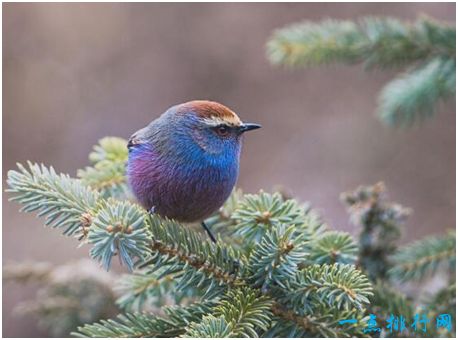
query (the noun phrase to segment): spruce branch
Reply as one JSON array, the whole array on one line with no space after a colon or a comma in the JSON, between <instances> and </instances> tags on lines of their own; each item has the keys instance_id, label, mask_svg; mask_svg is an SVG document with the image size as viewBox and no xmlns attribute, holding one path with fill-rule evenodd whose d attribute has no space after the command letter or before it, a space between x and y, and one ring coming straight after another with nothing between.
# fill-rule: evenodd
<instances>
[{"instance_id":1,"label":"spruce branch","mask_svg":"<svg viewBox=\"0 0 458 340\"><path fill-rule=\"evenodd\" d=\"M100 140L98 144L94 146L94 151L90 153L89 158L92 165L78 171L77 175L83 182L83 183L100 192L102 196L106 198L110 197L125 198L129 196L129 191L126 183L125 172L125 168L128 156L127 141L121 138L115 137L106 137Z\"/></svg>"},{"instance_id":2,"label":"spruce branch","mask_svg":"<svg viewBox=\"0 0 458 340\"><path fill-rule=\"evenodd\" d=\"M411 126L414 122L423 120L433 115L439 102L455 95L455 60L449 60L436 58L402 75L388 83L383 89L379 96L378 115L382 121L391 126Z\"/></svg>"},{"instance_id":3,"label":"spruce branch","mask_svg":"<svg viewBox=\"0 0 458 340\"><path fill-rule=\"evenodd\" d=\"M112 257L119 253L121 262L127 265L130 271L133 267L133 262L135 257L141 258L148 250L148 232L143 221L145 213L132 203L124 202L106 201L95 191L84 185L81 180L71 178L67 175L56 173L54 169L30 163L28 171L23 165L18 164L19 171L9 171L7 183L11 189L6 190L15 194L12 199L24 205L22 210L28 212L38 211L38 216L46 217L45 224L57 228L63 228L65 235L75 235L81 239L87 237L87 241L93 245L91 256L100 261L107 270L110 266Z\"/></svg>"},{"instance_id":4,"label":"spruce branch","mask_svg":"<svg viewBox=\"0 0 458 340\"><path fill-rule=\"evenodd\" d=\"M208 296L213 297L220 294L226 289L232 287L247 285L246 276L248 272L245 268L244 261L239 264L241 268L235 268L231 255L232 251L226 252L230 247L219 249L220 244L214 244L202 240L198 234L189 229L185 229L178 224L172 221L151 218L152 232L154 236L153 247L157 252L147 264L154 269L169 266L162 275L172 274L178 281L178 290L189 287L198 287L202 288L209 287L206 291L218 288L224 288ZM355 275L357 285L356 290L363 295L361 280L363 276ZM344 272L348 272L348 266L334 269L334 274L345 276ZM364 298L358 295L355 298L358 305ZM210 317L208 322L213 325L216 321ZM325 285L330 276L321 282ZM226 254L222 257L218 257L221 253ZM220 325L222 321L218 321L216 325ZM335 297L336 302L341 297ZM196 254L203 254L202 258ZM180 262L179 263L171 262L171 260ZM272 295L275 300L278 296ZM307 315L300 318L307 318ZM200 331L205 332L199 327Z\"/></svg>"},{"instance_id":5,"label":"spruce branch","mask_svg":"<svg viewBox=\"0 0 458 340\"><path fill-rule=\"evenodd\" d=\"M266 331L270 323L272 316L270 309L272 305L272 300L264 296L260 296L258 291L246 287L242 287L234 290L228 291L219 304L214 309L211 315L207 315L200 323L195 323L190 325L185 336L192 337L214 337L218 335L220 337L259 337L258 331Z\"/></svg>"},{"instance_id":6,"label":"spruce branch","mask_svg":"<svg viewBox=\"0 0 458 340\"><path fill-rule=\"evenodd\" d=\"M309 264L332 264L336 263L349 264L354 264L357 258L358 248L351 235L345 232L333 231L327 231L310 244L309 249L309 256L306 263Z\"/></svg>"},{"instance_id":7,"label":"spruce branch","mask_svg":"<svg viewBox=\"0 0 458 340\"><path fill-rule=\"evenodd\" d=\"M333 264L335 265L312 265L297 272L295 278L287 282L286 288L278 287L273 287L266 293L274 299L274 303L271 308L272 312L278 319L264 336L269 337L279 336L284 337L331 336L361 336L360 330L357 325L361 326L361 322L363 318L364 306L369 302L368 298L373 294L370 282L364 274L351 265ZM346 327L338 326L338 319L357 319L357 324Z\"/></svg>"},{"instance_id":8,"label":"spruce branch","mask_svg":"<svg viewBox=\"0 0 458 340\"><path fill-rule=\"evenodd\" d=\"M11 170L8 173L7 183L9 187L6 191L12 193L13 197L9 200L20 202L23 206L20 211L31 212L38 211L38 217L46 217L45 225L62 229L64 234L69 236L85 234L92 221L93 210L96 206L100 198L97 192L88 188L82 184L80 180L75 180L64 174L57 174L51 166L48 170L44 165L33 164L28 162L28 170L22 164L17 164L19 171Z\"/></svg>"},{"instance_id":9,"label":"spruce branch","mask_svg":"<svg viewBox=\"0 0 458 340\"><path fill-rule=\"evenodd\" d=\"M350 21L343 21L339 22L332 20L326 20L319 24L307 22L292 25L275 31L267 44L267 54L270 61L274 64L280 64L288 66L310 66L320 64L324 64L343 60L352 63L357 62L360 57L362 47L361 42L364 36L359 30L357 25Z\"/></svg>"},{"instance_id":10,"label":"spruce branch","mask_svg":"<svg viewBox=\"0 0 458 340\"><path fill-rule=\"evenodd\" d=\"M421 17L414 24L405 23L399 20L391 18L365 17L357 22L327 19L320 23L306 22L290 25L282 29L276 30L267 43L267 53L270 60L273 64L281 64L291 66L311 66L335 62L352 63L364 62L368 66L389 67L407 65L415 62L437 57L455 59L455 28L449 25L438 22L426 17Z\"/></svg>"},{"instance_id":11,"label":"spruce branch","mask_svg":"<svg viewBox=\"0 0 458 340\"><path fill-rule=\"evenodd\" d=\"M384 184L380 182L372 186L360 186L355 190L341 194L341 200L345 204L350 215L350 221L355 225L361 227L361 231L359 237L359 265L365 269L372 281L379 279L386 279L387 271L391 266L391 261L389 256L396 250L396 243L400 235L400 231L404 221L410 213L410 209L405 208L398 204L386 201Z\"/></svg>"},{"instance_id":12,"label":"spruce branch","mask_svg":"<svg viewBox=\"0 0 458 340\"><path fill-rule=\"evenodd\" d=\"M103 161L118 162L126 162L128 157L127 140L119 137L114 137L105 137L99 140L97 144L93 147L93 151L89 155L89 159L92 164L96 164Z\"/></svg>"},{"instance_id":13,"label":"spruce branch","mask_svg":"<svg viewBox=\"0 0 458 340\"><path fill-rule=\"evenodd\" d=\"M413 23L406 23L393 18L381 18L371 17L365 18L360 22L361 28L365 33L366 44L364 53L362 56L363 60L367 66L392 67L397 67L423 61L436 57L450 59L455 59L455 28L451 25L439 22L425 16L421 16Z\"/></svg>"},{"instance_id":14,"label":"spruce branch","mask_svg":"<svg viewBox=\"0 0 458 340\"><path fill-rule=\"evenodd\" d=\"M399 250L393 257L394 266L389 271L390 276L401 281L420 280L432 275L440 268L444 268L449 272L454 272L456 259L456 233L450 232L446 237L428 237L422 240L413 243Z\"/></svg>"},{"instance_id":15,"label":"spruce branch","mask_svg":"<svg viewBox=\"0 0 458 340\"><path fill-rule=\"evenodd\" d=\"M221 338L234 337L232 331L233 325L227 322L223 316L216 317L212 315L208 315L203 317L202 321L198 323L194 323L190 325L184 337L195 338Z\"/></svg>"},{"instance_id":16,"label":"spruce branch","mask_svg":"<svg viewBox=\"0 0 458 340\"><path fill-rule=\"evenodd\" d=\"M119 258L122 264L126 264L130 271L134 268L133 258L144 258L149 252L149 240L151 237L149 231L145 226L145 212L139 207L131 203L109 200L99 204L99 208L93 219L88 235L88 242L94 245L90 252L91 257L100 261L105 269L109 270L113 256L119 253Z\"/></svg>"},{"instance_id":17,"label":"spruce branch","mask_svg":"<svg viewBox=\"0 0 458 340\"><path fill-rule=\"evenodd\" d=\"M272 230L267 232L259 243L255 245L249 259L247 269L250 273L249 281L256 287L261 287L262 292L266 290L272 285L277 285L284 287L285 283L295 276L298 266L304 259L307 255L306 248L306 243L302 237L298 237L298 235L294 235L295 227L291 226L287 228L285 225L281 224Z\"/></svg>"},{"instance_id":18,"label":"spruce branch","mask_svg":"<svg viewBox=\"0 0 458 340\"><path fill-rule=\"evenodd\" d=\"M351 265L333 264L335 265L313 265L298 271L295 279L288 282L286 289L279 290L282 295L281 302L298 313L305 311L312 314L316 308L320 308L323 303L330 307L348 310L354 308L360 310L364 310L364 305L369 303L369 297L373 295L372 291L372 287L367 277Z\"/></svg>"},{"instance_id":19,"label":"spruce branch","mask_svg":"<svg viewBox=\"0 0 458 340\"><path fill-rule=\"evenodd\" d=\"M262 191L256 195L246 194L232 215L232 219L236 220L237 224L235 227L236 235L243 237L244 241L248 244L256 243L260 241L267 231L281 224L289 225L295 227L295 233L305 232L310 233L316 232L317 226L310 226L306 224L306 209L302 207L293 199L288 200L284 200L279 193L269 194Z\"/></svg>"},{"instance_id":20,"label":"spruce branch","mask_svg":"<svg viewBox=\"0 0 458 340\"><path fill-rule=\"evenodd\" d=\"M103 320L98 323L78 328L78 331L71 334L80 337L115 337L132 338L155 337L175 337L179 336L185 332L186 328L190 323L200 321L203 316L209 313L215 304L209 301L204 303L197 303L184 307L179 306L164 309L166 316L161 317L148 313L132 313L122 314L118 316L117 320Z\"/></svg>"},{"instance_id":21,"label":"spruce branch","mask_svg":"<svg viewBox=\"0 0 458 340\"><path fill-rule=\"evenodd\" d=\"M300 234L302 237L311 239L321 234L326 228L318 214L307 204L301 205L295 200L284 196L280 193L269 194L262 191L258 194L253 194L242 195L241 190L234 190L230 197L219 211L205 221L209 227L216 231L226 240L243 252L251 252L253 247L258 243L267 231L272 230L277 226L283 224L296 226L295 234Z\"/></svg>"},{"instance_id":22,"label":"spruce branch","mask_svg":"<svg viewBox=\"0 0 458 340\"><path fill-rule=\"evenodd\" d=\"M215 308L216 315L223 315L227 321L231 321L233 325L232 333L237 337L259 337L257 330L266 331L270 323L272 315L270 310L272 306L272 299L268 297L260 295L259 292L248 287L243 287L238 289L229 291L223 298L221 303Z\"/></svg>"},{"instance_id":23,"label":"spruce branch","mask_svg":"<svg viewBox=\"0 0 458 340\"><path fill-rule=\"evenodd\" d=\"M175 281L171 275L161 277L161 270L151 273L147 273L146 270L138 270L131 274L123 274L113 289L120 295L116 302L119 307L125 310L132 311L141 311L150 309L152 305L158 307L168 304L180 303L186 296L192 296L195 290L187 291L177 291Z\"/></svg>"},{"instance_id":24,"label":"spruce branch","mask_svg":"<svg viewBox=\"0 0 458 340\"><path fill-rule=\"evenodd\" d=\"M218 292L220 287L235 286L242 284L238 276L238 272L243 270L243 256L229 245L212 243L194 231L184 227L174 221L166 219L154 218L150 216L149 223L153 237L151 247L152 253L147 262L154 271L166 265L167 269L161 275L171 275L178 280L177 289L181 290L193 287L205 290L205 297L209 298L211 294Z\"/></svg>"},{"instance_id":25,"label":"spruce branch","mask_svg":"<svg viewBox=\"0 0 458 340\"><path fill-rule=\"evenodd\" d=\"M326 310L322 309L319 313L315 313L305 316L298 315L290 310L285 310L280 306L274 305L272 311L275 316L272 327L264 334L264 337L271 338L277 337L286 338L327 337L364 337L362 330L365 325L366 318L360 313L354 310L346 311L339 311L331 309ZM356 323L343 326L337 322L344 319L356 319Z\"/></svg>"},{"instance_id":26,"label":"spruce branch","mask_svg":"<svg viewBox=\"0 0 458 340\"><path fill-rule=\"evenodd\" d=\"M378 116L385 124L406 127L433 115L440 102L455 95L456 71L456 47L455 42L456 30L453 26L438 22L426 17L420 17L413 25L391 18L366 17L357 22L328 20L318 23L305 22L291 25L275 31L267 44L267 55L272 64L280 64L293 67L312 66L340 62L349 64L362 63L368 68L379 67L383 68L398 67L405 67L407 71L386 85L379 96Z\"/></svg>"}]
</instances>

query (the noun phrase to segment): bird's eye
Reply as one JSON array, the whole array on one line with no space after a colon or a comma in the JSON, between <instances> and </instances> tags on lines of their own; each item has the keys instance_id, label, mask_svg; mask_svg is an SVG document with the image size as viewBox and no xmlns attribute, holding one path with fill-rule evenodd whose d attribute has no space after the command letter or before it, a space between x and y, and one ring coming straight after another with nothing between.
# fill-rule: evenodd
<instances>
[{"instance_id":1,"label":"bird's eye","mask_svg":"<svg viewBox=\"0 0 458 340\"><path fill-rule=\"evenodd\" d=\"M219 126L218 125L215 129L216 133L220 136L224 136L223 137L228 135L229 133L229 128L223 125Z\"/></svg>"}]
</instances>

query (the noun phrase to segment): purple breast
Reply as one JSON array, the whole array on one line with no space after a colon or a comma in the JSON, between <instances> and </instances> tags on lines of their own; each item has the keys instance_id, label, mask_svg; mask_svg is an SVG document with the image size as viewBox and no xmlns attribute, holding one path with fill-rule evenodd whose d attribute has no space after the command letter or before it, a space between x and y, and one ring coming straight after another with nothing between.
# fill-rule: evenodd
<instances>
[{"instance_id":1,"label":"purple breast","mask_svg":"<svg viewBox=\"0 0 458 340\"><path fill-rule=\"evenodd\" d=\"M148 210L154 207L154 211L162 216L185 222L201 221L210 215L220 207L229 196L236 182L238 174L238 160L221 162L173 162L157 155L151 149L146 152L136 153L130 153L127 171L129 185L140 203Z\"/></svg>"}]
</instances>

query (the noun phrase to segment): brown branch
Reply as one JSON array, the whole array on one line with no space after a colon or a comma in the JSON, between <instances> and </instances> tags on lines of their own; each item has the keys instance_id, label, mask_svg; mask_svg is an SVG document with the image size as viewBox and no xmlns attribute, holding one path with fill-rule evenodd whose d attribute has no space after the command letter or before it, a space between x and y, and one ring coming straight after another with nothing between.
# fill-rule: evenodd
<instances>
[{"instance_id":1,"label":"brown branch","mask_svg":"<svg viewBox=\"0 0 458 340\"><path fill-rule=\"evenodd\" d=\"M230 286L239 286L245 284L245 282L237 277L234 273L229 273L209 263L204 259L200 259L196 256L192 255L187 255L182 253L178 250L163 244L162 242L153 240L152 245L152 249L157 251L161 254L179 258L181 261L186 263L198 270L200 270L206 273L214 276L217 280L226 284Z\"/></svg>"},{"instance_id":2,"label":"brown branch","mask_svg":"<svg viewBox=\"0 0 458 340\"><path fill-rule=\"evenodd\" d=\"M272 313L276 316L281 318L292 322L304 329L311 332L315 329L308 318L304 316L301 316L295 313L294 311L286 309L276 302L271 308Z\"/></svg>"}]
</instances>

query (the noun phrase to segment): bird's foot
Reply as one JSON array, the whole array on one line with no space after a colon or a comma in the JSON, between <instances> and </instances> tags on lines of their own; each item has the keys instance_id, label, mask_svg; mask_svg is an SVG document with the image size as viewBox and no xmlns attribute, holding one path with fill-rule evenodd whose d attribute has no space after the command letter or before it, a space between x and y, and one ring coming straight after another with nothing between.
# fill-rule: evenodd
<instances>
[{"instance_id":1,"label":"bird's foot","mask_svg":"<svg viewBox=\"0 0 458 340\"><path fill-rule=\"evenodd\" d=\"M233 270L229 273L232 275L236 275L239 270L240 266L240 262L237 260L227 259L228 263L230 261L232 261ZM206 222L201 222L201 224L204 229L207 233L213 243L217 243L216 239L210 228L204 223Z\"/></svg>"},{"instance_id":2,"label":"bird's foot","mask_svg":"<svg viewBox=\"0 0 458 340\"><path fill-rule=\"evenodd\" d=\"M207 233L213 243L216 243L217 242L215 237L210 229L205 223L206 222L202 221L201 224L204 229Z\"/></svg>"}]
</instances>

